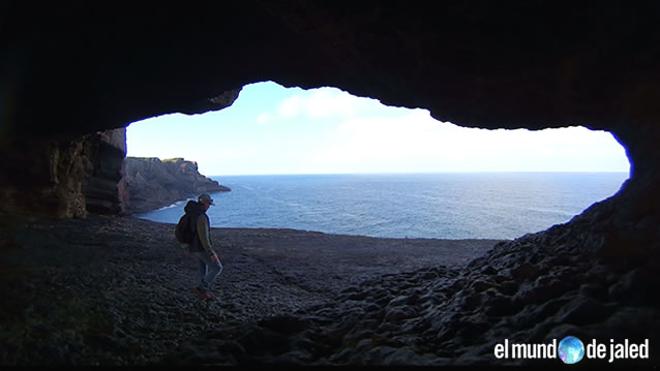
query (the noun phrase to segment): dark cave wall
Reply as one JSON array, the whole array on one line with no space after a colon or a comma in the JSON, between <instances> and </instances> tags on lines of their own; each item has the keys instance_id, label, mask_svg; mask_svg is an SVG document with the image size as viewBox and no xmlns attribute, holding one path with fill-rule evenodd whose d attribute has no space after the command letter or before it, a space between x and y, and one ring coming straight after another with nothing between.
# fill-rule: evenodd
<instances>
[{"instance_id":1,"label":"dark cave wall","mask_svg":"<svg viewBox=\"0 0 660 371\"><path fill-rule=\"evenodd\" d=\"M0 183L0 211L30 215L61 217L84 217L87 213L82 192L82 182L85 172L85 158L83 154L86 139L82 138L59 138L5 141L0 152L3 160L0 164L0 172L2 176Z\"/></svg>"},{"instance_id":2,"label":"dark cave wall","mask_svg":"<svg viewBox=\"0 0 660 371\"><path fill-rule=\"evenodd\" d=\"M84 174L82 192L84 196L87 211L100 214L118 214L125 211L125 185L122 181L124 174L124 159L127 153L126 142L126 128L121 128L96 133L87 143L87 151L88 163L87 172Z\"/></svg>"},{"instance_id":3,"label":"dark cave wall","mask_svg":"<svg viewBox=\"0 0 660 371\"><path fill-rule=\"evenodd\" d=\"M644 197L627 197L629 208L657 214L658 154L657 150L660 89L660 69L655 65L660 56L660 5L653 3L593 3L565 4L530 1L517 3L448 1L437 4L374 1L317 3L298 1L269 2L256 0L237 3L203 3L187 5L134 5L128 8L98 4L46 4L37 9L21 2L6 2L0 16L0 44L5 52L0 62L3 125L0 132L0 154L12 160L5 167L0 208L67 216L82 216L87 211L115 213L122 209L114 200L120 151L100 144L81 155L83 138L97 132L119 128L139 119L172 112L198 113L230 106L244 84L267 80L305 88L334 85L358 96L374 97L389 105L427 108L435 118L465 126L536 129L577 125L611 131L626 148L631 164L631 180L625 188ZM29 190L31 202L22 196Z\"/></svg>"},{"instance_id":4,"label":"dark cave wall","mask_svg":"<svg viewBox=\"0 0 660 371\"><path fill-rule=\"evenodd\" d=\"M3 176L0 182L0 211L28 215L46 216L60 218L85 217L88 212L103 214L117 214L123 211L119 190L121 186L123 160L126 154L125 137L125 129L121 128L80 136L63 136L48 138L22 138L3 143L0 153L3 159L0 163L0 172Z\"/></svg>"}]
</instances>

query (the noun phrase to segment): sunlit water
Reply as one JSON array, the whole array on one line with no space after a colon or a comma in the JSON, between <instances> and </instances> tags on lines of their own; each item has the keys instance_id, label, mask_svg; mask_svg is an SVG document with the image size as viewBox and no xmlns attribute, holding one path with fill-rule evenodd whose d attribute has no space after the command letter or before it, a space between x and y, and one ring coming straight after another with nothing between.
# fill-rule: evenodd
<instances>
[{"instance_id":1,"label":"sunlit water","mask_svg":"<svg viewBox=\"0 0 660 371\"><path fill-rule=\"evenodd\" d=\"M207 212L214 227L270 227L320 231L328 233L392 237L461 239L468 238L511 239L527 233L543 230L555 224L566 222L595 202L613 195L627 177L628 173L447 173L449 174L334 175L230 176L212 177L233 191L211 194L218 203ZM141 218L168 223L176 223L183 212L185 200L162 209L136 215Z\"/></svg>"}]
</instances>

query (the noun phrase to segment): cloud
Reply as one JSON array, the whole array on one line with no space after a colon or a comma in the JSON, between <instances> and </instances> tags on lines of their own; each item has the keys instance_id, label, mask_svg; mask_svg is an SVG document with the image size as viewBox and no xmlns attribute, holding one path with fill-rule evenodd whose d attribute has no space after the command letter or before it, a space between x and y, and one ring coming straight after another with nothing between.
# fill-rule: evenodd
<instances>
[{"instance_id":1,"label":"cloud","mask_svg":"<svg viewBox=\"0 0 660 371\"><path fill-rule=\"evenodd\" d=\"M337 118L348 118L360 113L360 112L377 106L384 107L375 99L356 97L338 89L334 88L318 88L288 97L280 103L276 110L275 115L281 118L289 119L299 117L310 119L318 119L334 117Z\"/></svg>"},{"instance_id":2,"label":"cloud","mask_svg":"<svg viewBox=\"0 0 660 371\"><path fill-rule=\"evenodd\" d=\"M303 97L299 96L300 95L296 95L286 99L281 103L277 109L278 116L286 118L291 118L299 115L303 108Z\"/></svg>"},{"instance_id":3,"label":"cloud","mask_svg":"<svg viewBox=\"0 0 660 371\"><path fill-rule=\"evenodd\" d=\"M260 114L259 114L256 119L256 123L261 125L265 125L271 123L273 118L272 115L272 114L265 112Z\"/></svg>"},{"instance_id":4,"label":"cloud","mask_svg":"<svg viewBox=\"0 0 660 371\"><path fill-rule=\"evenodd\" d=\"M328 140L308 157L307 163L310 168L320 168L347 169L354 172L443 171L601 171L614 167L623 170L627 168L627 161L623 150L609 133L591 131L582 127L576 127L530 131L525 129L509 130L490 130L474 128L466 128L433 120L428 111L417 109L398 117L357 117L343 121Z\"/></svg>"}]
</instances>

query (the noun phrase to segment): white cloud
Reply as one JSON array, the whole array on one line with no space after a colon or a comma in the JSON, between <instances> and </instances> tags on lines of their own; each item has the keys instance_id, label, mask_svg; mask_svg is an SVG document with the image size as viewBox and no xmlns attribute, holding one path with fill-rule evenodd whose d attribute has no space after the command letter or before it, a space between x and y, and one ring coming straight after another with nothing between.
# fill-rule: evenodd
<instances>
[{"instance_id":1,"label":"white cloud","mask_svg":"<svg viewBox=\"0 0 660 371\"><path fill-rule=\"evenodd\" d=\"M402 117L373 117L348 119L342 122L331 137L308 157L307 163L310 168L346 169L357 172L368 171L396 172L401 171L605 171L614 167L624 171L628 166L623 150L608 132L594 132L582 127L530 131L525 129L511 130L491 130L459 127L450 123L444 123L434 120L426 110L414 110Z\"/></svg>"},{"instance_id":2,"label":"white cloud","mask_svg":"<svg viewBox=\"0 0 660 371\"><path fill-rule=\"evenodd\" d=\"M301 96L295 95L284 100L279 106L277 110L277 114L282 117L287 118L291 118L297 116L301 113L303 106L303 102L302 104L303 99Z\"/></svg>"},{"instance_id":3,"label":"white cloud","mask_svg":"<svg viewBox=\"0 0 660 371\"><path fill-rule=\"evenodd\" d=\"M278 107L275 114L280 117L288 119L301 116L310 119L318 119L331 117L344 118L352 117L363 110L379 106L385 108L377 100L373 99L356 97L335 88L320 88L289 97L282 101Z\"/></svg>"},{"instance_id":4,"label":"white cloud","mask_svg":"<svg viewBox=\"0 0 660 371\"><path fill-rule=\"evenodd\" d=\"M369 102L367 99L355 97L344 92L325 89L320 89L314 91L306 100L305 108L307 116L311 118L318 118L334 116L349 117L355 115L361 106Z\"/></svg>"},{"instance_id":5,"label":"white cloud","mask_svg":"<svg viewBox=\"0 0 660 371\"><path fill-rule=\"evenodd\" d=\"M256 123L261 125L265 125L270 123L272 120L272 115L269 113L266 112L259 114L256 119Z\"/></svg>"}]
</instances>

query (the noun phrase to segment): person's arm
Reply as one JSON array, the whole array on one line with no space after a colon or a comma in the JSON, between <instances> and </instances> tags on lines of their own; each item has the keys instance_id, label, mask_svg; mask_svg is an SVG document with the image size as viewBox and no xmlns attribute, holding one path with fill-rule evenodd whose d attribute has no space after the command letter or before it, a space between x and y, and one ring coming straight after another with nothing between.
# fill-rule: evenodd
<instances>
[{"instance_id":1,"label":"person's arm","mask_svg":"<svg viewBox=\"0 0 660 371\"><path fill-rule=\"evenodd\" d=\"M207 219L204 215L197 218L197 230L200 242L205 251L210 255L216 255L212 247L212 244L210 240L210 233L208 224Z\"/></svg>"}]
</instances>

